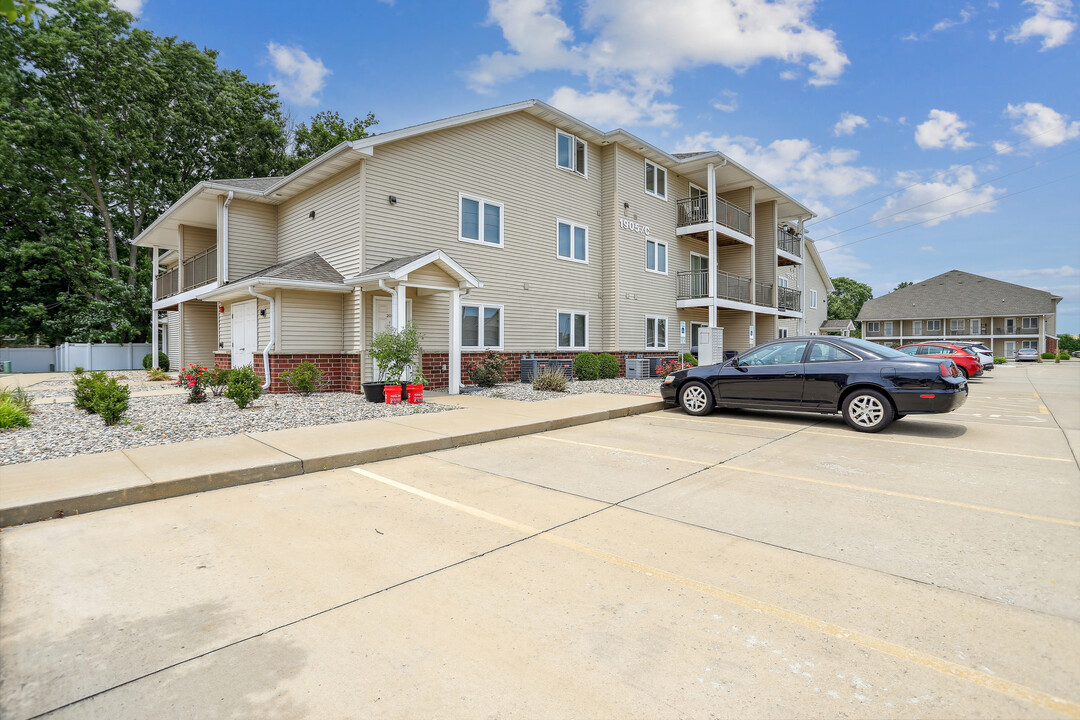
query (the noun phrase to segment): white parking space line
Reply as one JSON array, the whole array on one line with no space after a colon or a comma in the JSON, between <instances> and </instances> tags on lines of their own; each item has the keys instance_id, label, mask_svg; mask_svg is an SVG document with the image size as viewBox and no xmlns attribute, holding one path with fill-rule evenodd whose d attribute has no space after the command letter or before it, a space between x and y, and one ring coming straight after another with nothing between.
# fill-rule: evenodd
<instances>
[{"instance_id":1,"label":"white parking space line","mask_svg":"<svg viewBox=\"0 0 1080 720\"><path fill-rule=\"evenodd\" d=\"M351 468L352 472L417 496L504 526L584 555L639 574L690 589L716 599L779 619L809 630L850 642L855 645L937 672L1070 717L1080 719L1080 704L952 662L936 656L868 635L801 613L620 556L605 550L533 528L522 524L395 481L362 468Z\"/></svg>"},{"instance_id":2,"label":"white parking space line","mask_svg":"<svg viewBox=\"0 0 1080 720\"><path fill-rule=\"evenodd\" d=\"M995 451L961 447L956 445L943 445L896 440L880 437L872 437L865 434L857 437L862 441L870 441L939 449L951 452L958 450L968 452L1041 460L1064 462L1070 464L1075 461L1071 458L1051 457L1030 455L999 451ZM839 438L844 436L838 433L809 430L805 430L802 434L818 435Z\"/></svg>"},{"instance_id":3,"label":"white parking space line","mask_svg":"<svg viewBox=\"0 0 1080 720\"><path fill-rule=\"evenodd\" d=\"M631 454L704 466L711 466L715 463L676 457L672 456L642 451L632 450L624 448L577 441L540 434L526 437L533 439L551 441L605 450Z\"/></svg>"}]
</instances>

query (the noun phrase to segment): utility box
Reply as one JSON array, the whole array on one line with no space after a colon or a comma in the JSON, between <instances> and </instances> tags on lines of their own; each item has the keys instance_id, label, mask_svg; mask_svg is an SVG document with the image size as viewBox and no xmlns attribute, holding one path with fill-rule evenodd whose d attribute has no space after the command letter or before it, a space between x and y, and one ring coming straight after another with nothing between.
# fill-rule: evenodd
<instances>
[{"instance_id":1,"label":"utility box","mask_svg":"<svg viewBox=\"0 0 1080 720\"><path fill-rule=\"evenodd\" d=\"M520 368L521 382L530 383L534 380L536 376L548 370L556 370L562 373L568 380L572 378L573 368L572 359L539 358L534 356L522 356Z\"/></svg>"},{"instance_id":2,"label":"utility box","mask_svg":"<svg viewBox=\"0 0 1080 720\"><path fill-rule=\"evenodd\" d=\"M699 352L699 365L709 365L722 363L724 359L723 340L723 327L701 327L699 330L698 342Z\"/></svg>"}]
</instances>

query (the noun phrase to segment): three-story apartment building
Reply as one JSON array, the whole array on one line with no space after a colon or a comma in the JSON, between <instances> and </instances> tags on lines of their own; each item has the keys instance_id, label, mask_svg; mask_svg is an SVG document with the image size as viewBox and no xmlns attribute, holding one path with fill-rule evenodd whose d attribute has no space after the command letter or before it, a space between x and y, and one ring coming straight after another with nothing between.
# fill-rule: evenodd
<instances>
[{"instance_id":1,"label":"three-story apartment building","mask_svg":"<svg viewBox=\"0 0 1080 720\"><path fill-rule=\"evenodd\" d=\"M431 385L457 391L468 363L490 349L508 357L513 378L523 356L571 357L581 351L610 352L619 358L677 354L694 346L701 326L722 327L724 348L739 351L778 335L779 322L803 319L803 280L795 287L781 287L780 276L803 277L804 242L799 229L812 211L718 151L672 155L622 130L602 132L542 102L529 100L344 143L286 177L201 182L160 216L135 242L152 250L155 268L153 338L158 343L158 324L167 323L168 353L174 367L191 362L229 366L253 364L276 392L280 372L308 359L323 367L332 389L355 391L375 373L364 349L375 331L412 321L424 336L423 370Z\"/></svg>"}]
</instances>

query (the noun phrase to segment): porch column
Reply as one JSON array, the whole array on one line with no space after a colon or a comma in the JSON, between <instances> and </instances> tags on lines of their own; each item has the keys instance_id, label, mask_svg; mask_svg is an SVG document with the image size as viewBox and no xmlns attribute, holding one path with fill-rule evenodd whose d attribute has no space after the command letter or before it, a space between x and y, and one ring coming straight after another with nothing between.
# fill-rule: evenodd
<instances>
[{"instance_id":1,"label":"porch column","mask_svg":"<svg viewBox=\"0 0 1080 720\"><path fill-rule=\"evenodd\" d=\"M456 289L451 291L450 314L450 336L448 360L448 391L452 396L460 393L461 362L461 291Z\"/></svg>"},{"instance_id":2,"label":"porch column","mask_svg":"<svg viewBox=\"0 0 1080 720\"><path fill-rule=\"evenodd\" d=\"M1038 316L1039 328L1039 335L1038 346L1040 355L1045 352L1047 352L1046 343L1045 325L1046 323L1045 316Z\"/></svg>"},{"instance_id":3,"label":"porch column","mask_svg":"<svg viewBox=\"0 0 1080 720\"><path fill-rule=\"evenodd\" d=\"M177 288L180 293L184 292L185 287L184 256L183 227L181 224L177 229L177 256L178 254L177 279L178 283Z\"/></svg>"},{"instance_id":4,"label":"porch column","mask_svg":"<svg viewBox=\"0 0 1080 720\"><path fill-rule=\"evenodd\" d=\"M396 330L402 329L406 323L406 286L403 284L398 284L393 290L391 298L391 321L392 327Z\"/></svg>"},{"instance_id":5,"label":"porch column","mask_svg":"<svg viewBox=\"0 0 1080 720\"><path fill-rule=\"evenodd\" d=\"M158 336L159 328L159 314L157 310L152 309L151 319L152 355L152 368L159 369L159 362L158 358L159 350L159 340ZM157 278L159 270L158 259L158 246L152 247L152 277L151 281L152 291L152 307L157 298Z\"/></svg>"},{"instance_id":6,"label":"porch column","mask_svg":"<svg viewBox=\"0 0 1080 720\"><path fill-rule=\"evenodd\" d=\"M707 280L710 302L708 309L708 324L710 328L716 326L717 309L716 305L718 276L717 271L717 264L718 260L715 224L717 219L716 210L716 188L715 165L710 162L707 166L707 210L709 222L708 239L708 271Z\"/></svg>"}]
</instances>

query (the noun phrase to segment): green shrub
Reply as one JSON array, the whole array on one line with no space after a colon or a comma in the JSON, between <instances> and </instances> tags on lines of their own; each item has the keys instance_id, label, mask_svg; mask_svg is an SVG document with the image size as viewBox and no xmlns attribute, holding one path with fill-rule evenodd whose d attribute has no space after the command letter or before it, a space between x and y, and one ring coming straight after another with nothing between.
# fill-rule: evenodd
<instances>
[{"instance_id":1,"label":"green shrub","mask_svg":"<svg viewBox=\"0 0 1080 720\"><path fill-rule=\"evenodd\" d=\"M409 365L414 363L422 351L422 336L411 322L399 330L388 328L374 335L369 346L369 354L374 360L379 371L379 379L389 384L399 384L405 380L405 373Z\"/></svg>"},{"instance_id":2,"label":"green shrub","mask_svg":"<svg viewBox=\"0 0 1080 720\"><path fill-rule=\"evenodd\" d=\"M611 353L601 353L597 358L599 365L598 371L600 379L612 379L618 377L620 370L618 361Z\"/></svg>"},{"instance_id":3,"label":"green shrub","mask_svg":"<svg viewBox=\"0 0 1080 720\"><path fill-rule=\"evenodd\" d=\"M83 367L81 366L76 366L74 369L73 374L77 377L83 375L85 371Z\"/></svg>"},{"instance_id":4,"label":"green shrub","mask_svg":"<svg viewBox=\"0 0 1080 720\"><path fill-rule=\"evenodd\" d=\"M170 368L168 356L163 352L158 352L158 364L160 369L167 372ZM142 365L144 369L149 370L152 368L152 354L147 352L142 361Z\"/></svg>"},{"instance_id":5,"label":"green shrub","mask_svg":"<svg viewBox=\"0 0 1080 720\"><path fill-rule=\"evenodd\" d=\"M1069 360L1071 356L1068 352L1061 352L1059 353L1058 354L1058 359L1063 360Z\"/></svg>"},{"instance_id":6,"label":"green shrub","mask_svg":"<svg viewBox=\"0 0 1080 720\"><path fill-rule=\"evenodd\" d=\"M229 369L215 367L208 370L203 377L203 384L211 389L212 393L215 397L221 396L227 386L231 372Z\"/></svg>"},{"instance_id":7,"label":"green shrub","mask_svg":"<svg viewBox=\"0 0 1080 720\"><path fill-rule=\"evenodd\" d=\"M163 370L156 368L152 368L147 371L147 381L165 381L170 379L169 375Z\"/></svg>"},{"instance_id":8,"label":"green shrub","mask_svg":"<svg viewBox=\"0 0 1080 720\"><path fill-rule=\"evenodd\" d=\"M599 379L599 374L600 366L596 356L589 352L582 352L577 355L574 360L574 374L577 379L590 381Z\"/></svg>"},{"instance_id":9,"label":"green shrub","mask_svg":"<svg viewBox=\"0 0 1080 720\"><path fill-rule=\"evenodd\" d=\"M107 426L111 426L117 424L128 410L130 394L130 387L120 384L116 378L112 377L97 385L93 400L93 411L101 417Z\"/></svg>"},{"instance_id":10,"label":"green shrub","mask_svg":"<svg viewBox=\"0 0 1080 720\"><path fill-rule=\"evenodd\" d=\"M205 391L208 368L191 362L188 367L179 372L178 380L175 384L180 387L188 390L189 396L187 401L189 404L206 402L206 395Z\"/></svg>"},{"instance_id":11,"label":"green shrub","mask_svg":"<svg viewBox=\"0 0 1080 720\"><path fill-rule=\"evenodd\" d=\"M17 403L9 397L0 399L0 430L10 429L20 427L27 427L31 425L29 413L25 410Z\"/></svg>"},{"instance_id":12,"label":"green shrub","mask_svg":"<svg viewBox=\"0 0 1080 720\"><path fill-rule=\"evenodd\" d=\"M994 363L997 364L1005 364L1008 360L1004 357L1000 356L994 356Z\"/></svg>"},{"instance_id":13,"label":"green shrub","mask_svg":"<svg viewBox=\"0 0 1080 720\"><path fill-rule=\"evenodd\" d=\"M18 386L13 389L5 388L0 388L0 402L6 401L13 403L27 414L31 414L33 411L31 395L22 388Z\"/></svg>"},{"instance_id":14,"label":"green shrub","mask_svg":"<svg viewBox=\"0 0 1080 720\"><path fill-rule=\"evenodd\" d=\"M564 392L566 388L567 380L562 371L558 369L547 368L542 372L536 375L532 382L533 389L540 391Z\"/></svg>"},{"instance_id":15,"label":"green shrub","mask_svg":"<svg viewBox=\"0 0 1080 720\"><path fill-rule=\"evenodd\" d=\"M312 362L304 361L293 369L280 373L280 378L294 392L306 397L320 389L323 384L321 371Z\"/></svg>"},{"instance_id":16,"label":"green shrub","mask_svg":"<svg viewBox=\"0 0 1080 720\"><path fill-rule=\"evenodd\" d=\"M261 383L251 365L233 369L230 374L227 387L224 396L234 401L239 409L244 409L262 395Z\"/></svg>"},{"instance_id":17,"label":"green shrub","mask_svg":"<svg viewBox=\"0 0 1080 720\"><path fill-rule=\"evenodd\" d=\"M1046 360L1055 359L1056 357L1055 353L1047 352L1045 352L1041 354L1042 359Z\"/></svg>"},{"instance_id":18,"label":"green shrub","mask_svg":"<svg viewBox=\"0 0 1080 720\"><path fill-rule=\"evenodd\" d=\"M471 382L480 387L492 387L505 380L505 372L507 361L505 357L493 351L488 351L483 359L478 363L472 364L467 368Z\"/></svg>"},{"instance_id":19,"label":"green shrub","mask_svg":"<svg viewBox=\"0 0 1080 720\"><path fill-rule=\"evenodd\" d=\"M684 353L681 358L683 364L693 367L698 367L698 361L696 357L691 353Z\"/></svg>"},{"instance_id":20,"label":"green shrub","mask_svg":"<svg viewBox=\"0 0 1080 720\"><path fill-rule=\"evenodd\" d=\"M75 406L92 414L96 412L94 404L100 386L106 383L108 379L105 371L97 371L87 374L80 372L81 368L76 368L74 379L74 388L73 401Z\"/></svg>"}]
</instances>

